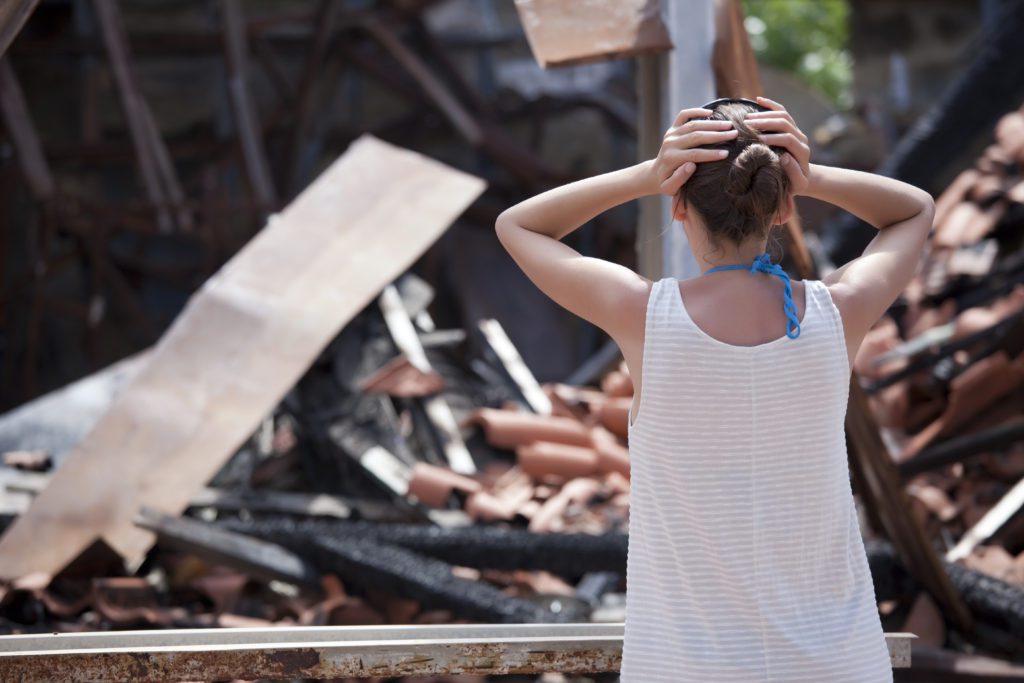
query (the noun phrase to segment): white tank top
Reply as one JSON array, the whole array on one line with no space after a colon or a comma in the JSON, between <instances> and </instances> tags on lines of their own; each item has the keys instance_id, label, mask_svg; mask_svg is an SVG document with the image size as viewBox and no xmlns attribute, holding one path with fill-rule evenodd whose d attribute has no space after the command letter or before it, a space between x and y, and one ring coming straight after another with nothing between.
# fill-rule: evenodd
<instances>
[{"instance_id":1,"label":"white tank top","mask_svg":"<svg viewBox=\"0 0 1024 683\"><path fill-rule=\"evenodd\" d=\"M687 315L676 279L666 277L653 284L647 308L639 412L629 431L631 484L624 637L620 683L691 682L892 683L892 669L852 494L844 431L850 372L841 316L822 280L805 281L806 305L798 338L784 336L757 346L733 346L709 336Z\"/></svg>"}]
</instances>

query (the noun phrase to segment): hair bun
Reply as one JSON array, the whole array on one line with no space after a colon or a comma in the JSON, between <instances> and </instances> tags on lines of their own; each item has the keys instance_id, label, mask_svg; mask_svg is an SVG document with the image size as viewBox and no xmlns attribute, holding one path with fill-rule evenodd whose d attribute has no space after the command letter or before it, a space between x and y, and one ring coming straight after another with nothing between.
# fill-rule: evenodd
<instances>
[{"instance_id":1,"label":"hair bun","mask_svg":"<svg viewBox=\"0 0 1024 683\"><path fill-rule=\"evenodd\" d=\"M780 163L779 156L766 145L760 142L753 142L741 150L731 165L725 184L725 192L732 197L743 197L753 190L758 177L758 173L762 168Z\"/></svg>"}]
</instances>

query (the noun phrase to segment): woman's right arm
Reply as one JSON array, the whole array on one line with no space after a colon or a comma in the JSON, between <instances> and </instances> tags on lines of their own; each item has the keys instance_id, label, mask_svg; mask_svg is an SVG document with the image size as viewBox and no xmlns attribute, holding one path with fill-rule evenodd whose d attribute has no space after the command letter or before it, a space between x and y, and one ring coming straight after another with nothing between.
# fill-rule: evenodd
<instances>
[{"instance_id":1,"label":"woman's right arm","mask_svg":"<svg viewBox=\"0 0 1024 683\"><path fill-rule=\"evenodd\" d=\"M880 175L849 169L809 164L808 184L801 194L830 203L851 213L879 230L860 257L852 260L823 278L842 313L848 342L856 349L867 332L884 314L905 288L915 273L932 227L935 208L930 194L910 184Z\"/></svg>"}]
</instances>

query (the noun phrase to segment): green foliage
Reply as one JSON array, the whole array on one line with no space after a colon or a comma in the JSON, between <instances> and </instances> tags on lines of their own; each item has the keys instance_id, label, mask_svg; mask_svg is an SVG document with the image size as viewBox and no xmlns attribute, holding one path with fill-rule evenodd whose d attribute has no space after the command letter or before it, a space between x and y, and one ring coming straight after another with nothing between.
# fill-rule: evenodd
<instances>
[{"instance_id":1,"label":"green foliage","mask_svg":"<svg viewBox=\"0 0 1024 683\"><path fill-rule=\"evenodd\" d=\"M746 19L745 26L753 47L760 62L792 73L843 109L851 105L852 59L849 48L848 0L741 0Z\"/></svg>"}]
</instances>

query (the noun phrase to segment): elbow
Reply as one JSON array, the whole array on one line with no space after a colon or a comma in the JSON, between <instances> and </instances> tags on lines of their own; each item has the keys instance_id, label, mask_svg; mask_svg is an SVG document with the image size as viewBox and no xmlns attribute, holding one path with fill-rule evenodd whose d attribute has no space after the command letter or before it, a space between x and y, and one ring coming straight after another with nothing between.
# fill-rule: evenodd
<instances>
[{"instance_id":1,"label":"elbow","mask_svg":"<svg viewBox=\"0 0 1024 683\"><path fill-rule=\"evenodd\" d=\"M935 201L931 194L921 190L920 197L920 201L921 205L918 213L924 218L923 222L927 225L930 232L933 225L936 210Z\"/></svg>"},{"instance_id":2,"label":"elbow","mask_svg":"<svg viewBox=\"0 0 1024 683\"><path fill-rule=\"evenodd\" d=\"M507 238L510 230L516 225L509 215L508 208L497 217L495 224L495 232L499 241L508 249Z\"/></svg>"},{"instance_id":3,"label":"elbow","mask_svg":"<svg viewBox=\"0 0 1024 683\"><path fill-rule=\"evenodd\" d=\"M925 191L921 190L920 193L921 213L934 217L935 212L935 201L931 194Z\"/></svg>"}]
</instances>

